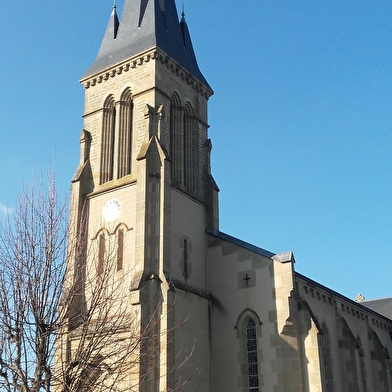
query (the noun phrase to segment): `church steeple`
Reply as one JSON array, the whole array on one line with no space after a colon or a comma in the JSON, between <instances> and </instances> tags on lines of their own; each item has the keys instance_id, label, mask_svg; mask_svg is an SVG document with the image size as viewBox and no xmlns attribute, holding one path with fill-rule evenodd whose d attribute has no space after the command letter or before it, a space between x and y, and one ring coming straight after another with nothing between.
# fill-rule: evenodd
<instances>
[{"instance_id":1,"label":"church steeple","mask_svg":"<svg viewBox=\"0 0 392 392\"><path fill-rule=\"evenodd\" d=\"M206 229L219 230L218 188L211 174L210 155L212 146L208 133L208 101L213 92L199 69L185 17L179 20L174 0L125 0L120 22L114 6L96 59L81 80L85 90L84 121L80 142L81 157L72 184L70 233L75 233L79 247L69 246L75 254L70 259L70 279L66 281L79 289L71 310L72 319L78 319L79 312L87 306L89 293L96 282L102 286L104 274L111 280L104 290L112 301L124 295L124 304L117 302L113 310L124 312L121 320L138 320L134 330L143 332L142 342L131 355L131 369L124 372L115 366L111 378L125 380L117 387L124 391L156 392L174 390L180 376L190 389L210 390L210 360L206 359L209 351L208 328L209 297L207 284ZM198 327L185 336L179 328L176 332L175 323L187 319L189 308L195 316L204 308L202 320L196 319ZM125 345L129 332L127 328L114 331ZM195 368L200 368L204 384L191 380ZM196 354L189 361L186 357L192 350L193 341L201 342ZM63 343L67 351L64 358L72 358L74 344Z\"/></svg>"},{"instance_id":2,"label":"church steeple","mask_svg":"<svg viewBox=\"0 0 392 392\"><path fill-rule=\"evenodd\" d=\"M120 23L117 17L116 8L114 7L108 26L97 57L83 77L87 77L105 69L146 50L157 47L184 68L206 87L211 90L206 80L199 69L184 16L179 23L178 16L174 0L125 0Z\"/></svg>"}]
</instances>

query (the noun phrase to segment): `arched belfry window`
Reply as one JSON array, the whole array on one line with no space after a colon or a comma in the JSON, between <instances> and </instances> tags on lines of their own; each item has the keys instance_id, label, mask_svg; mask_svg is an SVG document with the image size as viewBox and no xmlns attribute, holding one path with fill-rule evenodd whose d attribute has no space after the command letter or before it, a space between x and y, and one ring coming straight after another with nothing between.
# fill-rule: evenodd
<instances>
[{"instance_id":1,"label":"arched belfry window","mask_svg":"<svg viewBox=\"0 0 392 392\"><path fill-rule=\"evenodd\" d=\"M119 120L118 143L118 157L117 161L118 169L118 178L123 177L131 173L132 167L132 141L133 119L133 103L131 91L130 89L126 89L121 97L120 104L120 116Z\"/></svg>"},{"instance_id":2,"label":"arched belfry window","mask_svg":"<svg viewBox=\"0 0 392 392\"><path fill-rule=\"evenodd\" d=\"M197 153L197 134L195 124L195 119L193 115L193 111L191 106L187 104L184 109L184 125L183 129L184 135L183 153L184 157L184 184L187 188L191 190L195 190L196 186L196 165L197 161L196 157Z\"/></svg>"},{"instance_id":3,"label":"arched belfry window","mask_svg":"<svg viewBox=\"0 0 392 392\"><path fill-rule=\"evenodd\" d=\"M172 164L172 178L175 182L179 184L183 184L184 180L184 151L183 147L184 143L184 138L183 129L184 117L183 108L181 107L181 103L178 96L174 94L171 101L170 114L170 148Z\"/></svg>"},{"instance_id":4,"label":"arched belfry window","mask_svg":"<svg viewBox=\"0 0 392 392\"><path fill-rule=\"evenodd\" d=\"M170 116L170 137L172 168L172 178L174 182L185 187L189 190L194 191L196 187L197 172L198 168L197 161L198 143L196 122L191 105L187 103L183 107L177 95L173 95L171 103Z\"/></svg>"},{"instance_id":5,"label":"arched belfry window","mask_svg":"<svg viewBox=\"0 0 392 392\"><path fill-rule=\"evenodd\" d=\"M113 96L109 96L104 103L103 112L102 138L101 143L101 154L100 177L100 185L113 179L114 161L114 149L115 133L116 113L115 102Z\"/></svg>"}]
</instances>

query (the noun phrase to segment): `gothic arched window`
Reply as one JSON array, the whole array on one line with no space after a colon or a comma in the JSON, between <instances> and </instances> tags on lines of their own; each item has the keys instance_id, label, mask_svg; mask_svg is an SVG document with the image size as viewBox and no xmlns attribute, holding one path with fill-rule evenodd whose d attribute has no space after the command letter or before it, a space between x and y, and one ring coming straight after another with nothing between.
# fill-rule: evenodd
<instances>
[{"instance_id":1,"label":"gothic arched window","mask_svg":"<svg viewBox=\"0 0 392 392\"><path fill-rule=\"evenodd\" d=\"M325 323L323 323L322 328L322 333L318 333L318 343L321 350L321 377L323 384L325 392L333 392L333 379L332 370L331 345L329 332L327 327Z\"/></svg>"},{"instance_id":2,"label":"gothic arched window","mask_svg":"<svg viewBox=\"0 0 392 392\"><path fill-rule=\"evenodd\" d=\"M105 234L101 233L98 238L98 244L99 248L98 255L97 276L98 281L100 282L104 279L104 275L106 250L106 241Z\"/></svg>"},{"instance_id":3,"label":"gothic arched window","mask_svg":"<svg viewBox=\"0 0 392 392\"><path fill-rule=\"evenodd\" d=\"M132 155L132 140L133 118L133 103L131 91L132 90L128 89L121 95L120 106L120 117L118 137L118 157L117 161L118 169L118 178L123 177L131 173Z\"/></svg>"},{"instance_id":4,"label":"gothic arched window","mask_svg":"<svg viewBox=\"0 0 392 392\"><path fill-rule=\"evenodd\" d=\"M115 102L113 96L109 96L106 100L104 105L103 112L103 125L102 130L101 153L100 181L100 185L113 179L114 153L115 129L116 117L116 113Z\"/></svg>"},{"instance_id":5,"label":"gothic arched window","mask_svg":"<svg viewBox=\"0 0 392 392\"><path fill-rule=\"evenodd\" d=\"M248 376L248 384L249 392L259 392L258 364L257 341L256 323L251 317L246 324L246 348L247 354Z\"/></svg>"},{"instance_id":6,"label":"gothic arched window","mask_svg":"<svg viewBox=\"0 0 392 392\"><path fill-rule=\"evenodd\" d=\"M184 116L183 109L181 105L180 101L177 95L173 95L170 108L170 149L172 164L172 178L175 182L179 184L183 184L184 174L184 156L183 152L184 139L183 128Z\"/></svg>"},{"instance_id":7,"label":"gothic arched window","mask_svg":"<svg viewBox=\"0 0 392 392\"><path fill-rule=\"evenodd\" d=\"M119 271L123 269L124 248L124 229L119 229L117 233L117 271Z\"/></svg>"},{"instance_id":8,"label":"gothic arched window","mask_svg":"<svg viewBox=\"0 0 392 392\"><path fill-rule=\"evenodd\" d=\"M260 357L262 357L262 348L258 347L258 345L262 337L262 323L256 312L251 309L247 308L241 314L238 318L236 323L237 337L240 341L240 350L239 354L240 362L239 385L241 385L243 391L254 392L259 392L260 388L259 371L260 362Z\"/></svg>"},{"instance_id":9,"label":"gothic arched window","mask_svg":"<svg viewBox=\"0 0 392 392\"><path fill-rule=\"evenodd\" d=\"M196 167L197 143L195 121L192 110L191 106L187 104L184 109L184 125L183 129L184 135L183 151L184 159L184 184L187 188L191 190L195 190L196 186L195 182L196 176Z\"/></svg>"}]
</instances>

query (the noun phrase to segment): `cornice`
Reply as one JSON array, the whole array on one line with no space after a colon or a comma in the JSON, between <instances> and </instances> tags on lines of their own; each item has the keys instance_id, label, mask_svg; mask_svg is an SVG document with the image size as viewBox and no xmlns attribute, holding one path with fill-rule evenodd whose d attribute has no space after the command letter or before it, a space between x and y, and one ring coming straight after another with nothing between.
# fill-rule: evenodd
<instances>
[{"instance_id":1,"label":"cornice","mask_svg":"<svg viewBox=\"0 0 392 392\"><path fill-rule=\"evenodd\" d=\"M295 278L297 283L302 285L301 291L319 301L335 306L338 312L343 312L364 320L368 320L372 325L388 331L392 333L392 320L391 320L379 313L363 305L359 302L354 301L335 291L295 271Z\"/></svg>"},{"instance_id":2,"label":"cornice","mask_svg":"<svg viewBox=\"0 0 392 392\"><path fill-rule=\"evenodd\" d=\"M88 76L81 79L80 82L84 87L86 89L93 87L119 75L128 72L141 66L151 61L160 61L161 64L165 64L168 69L179 78L184 81L200 94L207 99L213 94L213 91L208 88L200 82L192 75L171 58L162 51L157 48L152 49L154 50L150 50L132 58L116 64L111 67L94 74Z\"/></svg>"}]
</instances>

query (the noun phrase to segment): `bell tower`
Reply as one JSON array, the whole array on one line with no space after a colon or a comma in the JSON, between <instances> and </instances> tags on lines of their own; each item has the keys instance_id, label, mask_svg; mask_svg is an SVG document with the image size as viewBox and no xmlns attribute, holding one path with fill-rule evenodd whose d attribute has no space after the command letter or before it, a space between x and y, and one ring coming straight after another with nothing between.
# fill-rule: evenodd
<instances>
[{"instance_id":1,"label":"bell tower","mask_svg":"<svg viewBox=\"0 0 392 392\"><path fill-rule=\"evenodd\" d=\"M174 0L126 0L120 19L114 5L97 57L81 79L85 91L84 126L80 140L80 163L72 181L70 228L79 237L83 234L85 250L95 245L100 254L108 240L115 244L116 274L121 274L130 304L126 312L139 312L141 332L156 318L156 356L146 377L140 382L140 391L170 391L180 373L182 378L193 378L195 371L204 375L194 383L204 391L210 390L209 369L209 313L210 299L207 293L206 269L206 229L218 230L218 189L211 175L210 166L211 143L208 134L207 102L213 92L198 66L184 14L179 20ZM86 251L84 260L76 259L72 268L76 271L94 262ZM176 371L176 363L192 352L181 370ZM85 290L86 281L79 281L80 291ZM82 298L74 307L79 309L84 307Z\"/></svg>"}]
</instances>

